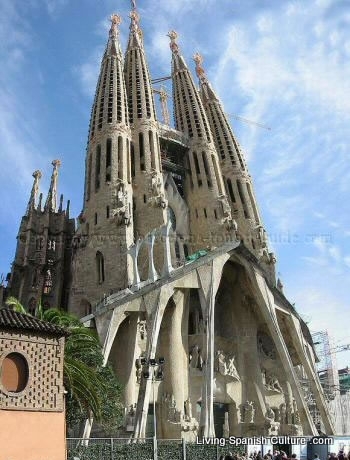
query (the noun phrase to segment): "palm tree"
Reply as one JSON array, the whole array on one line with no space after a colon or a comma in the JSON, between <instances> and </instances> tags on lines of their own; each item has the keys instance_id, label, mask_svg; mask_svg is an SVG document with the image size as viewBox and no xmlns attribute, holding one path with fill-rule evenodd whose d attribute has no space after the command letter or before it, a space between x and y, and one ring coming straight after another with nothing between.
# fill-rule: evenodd
<instances>
[{"instance_id":1,"label":"palm tree","mask_svg":"<svg viewBox=\"0 0 350 460\"><path fill-rule=\"evenodd\" d=\"M69 334L65 342L64 371L64 385L73 406L78 406L82 414L93 415L96 421L101 421L101 417L103 402L103 390L106 385L105 372L101 372L102 363L103 359L101 346L95 333L91 329L84 327L77 317L57 308L43 309L41 302L39 302L35 310L34 316L39 319L63 327L68 330ZM23 305L15 297L9 297L6 302L7 306L20 313L29 314Z\"/></svg>"}]
</instances>

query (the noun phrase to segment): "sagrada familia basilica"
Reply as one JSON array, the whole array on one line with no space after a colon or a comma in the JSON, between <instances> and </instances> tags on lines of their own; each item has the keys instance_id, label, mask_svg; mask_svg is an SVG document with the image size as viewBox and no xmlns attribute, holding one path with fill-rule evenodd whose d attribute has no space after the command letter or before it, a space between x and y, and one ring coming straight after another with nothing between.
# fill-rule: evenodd
<instances>
[{"instance_id":1,"label":"sagrada familia basilica","mask_svg":"<svg viewBox=\"0 0 350 460\"><path fill-rule=\"evenodd\" d=\"M334 434L333 428L315 367L316 356L308 327L284 295L282 283L275 276L276 257L270 251L245 159L219 99L206 74L201 55L194 55L197 84L183 56L176 31L169 32L172 67L171 71L175 128L157 120L152 85L138 12L133 1L129 36L126 53L122 53L119 38L120 16L113 15L92 109L86 154L83 208L76 225L56 191L60 160L54 160L50 188L45 201L39 193L40 171L36 171L27 209L19 228L17 248L8 287L9 294L15 296L31 311L40 298L45 307L61 306L76 314L98 331L105 357L113 366L124 388L125 422L120 431L139 439L156 429L159 437L193 439L197 436ZM303 379L308 379L316 410L311 412L303 387Z\"/></svg>"}]
</instances>

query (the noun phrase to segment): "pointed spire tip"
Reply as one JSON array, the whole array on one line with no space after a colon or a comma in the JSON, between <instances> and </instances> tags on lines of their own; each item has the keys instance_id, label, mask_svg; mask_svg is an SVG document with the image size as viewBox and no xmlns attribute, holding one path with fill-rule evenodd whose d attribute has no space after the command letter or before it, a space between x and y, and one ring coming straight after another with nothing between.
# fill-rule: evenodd
<instances>
[{"instance_id":1,"label":"pointed spire tip","mask_svg":"<svg viewBox=\"0 0 350 460\"><path fill-rule=\"evenodd\" d=\"M207 82L207 79L205 71L203 67L202 66L203 62L203 58L202 55L197 52L197 53L194 54L193 59L196 64L196 68L195 69L197 75L201 83Z\"/></svg>"},{"instance_id":2,"label":"pointed spire tip","mask_svg":"<svg viewBox=\"0 0 350 460\"><path fill-rule=\"evenodd\" d=\"M170 48L173 53L178 54L179 50L179 47L177 43L176 42L177 36L178 38L178 34L176 31L172 30L167 35L170 39Z\"/></svg>"}]
</instances>

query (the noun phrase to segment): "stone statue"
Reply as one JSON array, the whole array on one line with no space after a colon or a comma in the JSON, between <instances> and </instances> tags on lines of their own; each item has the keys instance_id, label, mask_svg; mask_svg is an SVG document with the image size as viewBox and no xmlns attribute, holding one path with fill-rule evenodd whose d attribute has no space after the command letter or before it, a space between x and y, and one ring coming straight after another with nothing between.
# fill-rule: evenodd
<instances>
[{"instance_id":1,"label":"stone statue","mask_svg":"<svg viewBox=\"0 0 350 460\"><path fill-rule=\"evenodd\" d=\"M281 425L286 423L286 404L284 403L283 402L280 406L280 421Z\"/></svg>"},{"instance_id":2,"label":"stone statue","mask_svg":"<svg viewBox=\"0 0 350 460\"><path fill-rule=\"evenodd\" d=\"M215 371L218 372L223 375L226 375L226 363L225 365L226 357L222 350L218 350L216 351L215 364Z\"/></svg>"},{"instance_id":3,"label":"stone statue","mask_svg":"<svg viewBox=\"0 0 350 460\"><path fill-rule=\"evenodd\" d=\"M254 423L255 413L254 401L249 401L247 400L242 406L242 413L241 418L244 423Z\"/></svg>"},{"instance_id":4,"label":"stone statue","mask_svg":"<svg viewBox=\"0 0 350 460\"><path fill-rule=\"evenodd\" d=\"M266 403L266 407L265 420L269 422L274 422L275 420L275 413L271 407L267 404Z\"/></svg>"},{"instance_id":5,"label":"stone statue","mask_svg":"<svg viewBox=\"0 0 350 460\"><path fill-rule=\"evenodd\" d=\"M228 357L228 362L226 366L226 371L227 375L228 375L236 379L236 380L240 380L240 378L235 365L234 363L235 361L235 356L233 355Z\"/></svg>"},{"instance_id":6,"label":"stone statue","mask_svg":"<svg viewBox=\"0 0 350 460\"><path fill-rule=\"evenodd\" d=\"M189 420L193 419L192 418L192 405L189 397L184 403L185 413L186 418Z\"/></svg>"},{"instance_id":7,"label":"stone statue","mask_svg":"<svg viewBox=\"0 0 350 460\"><path fill-rule=\"evenodd\" d=\"M274 374L271 374L267 377L266 382L266 389L280 393L284 392L283 391L281 386L277 378Z\"/></svg>"},{"instance_id":8,"label":"stone statue","mask_svg":"<svg viewBox=\"0 0 350 460\"><path fill-rule=\"evenodd\" d=\"M191 350L190 353L190 367L193 368L201 370L203 369L203 362L204 362L202 357L200 347L199 349L198 345L194 345Z\"/></svg>"}]
</instances>

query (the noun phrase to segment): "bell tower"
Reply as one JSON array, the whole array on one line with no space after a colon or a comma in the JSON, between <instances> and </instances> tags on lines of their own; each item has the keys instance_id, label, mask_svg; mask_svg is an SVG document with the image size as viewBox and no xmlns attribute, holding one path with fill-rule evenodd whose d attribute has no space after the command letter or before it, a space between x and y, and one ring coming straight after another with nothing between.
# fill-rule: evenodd
<instances>
[{"instance_id":1,"label":"bell tower","mask_svg":"<svg viewBox=\"0 0 350 460\"><path fill-rule=\"evenodd\" d=\"M92 303L113 291L127 287L130 281L130 267L128 263L127 251L134 239L132 209L131 140L126 91L124 80L124 62L120 44L118 27L121 22L121 17L115 14L111 16L111 24L108 41L101 65L91 116L86 159L85 187L83 211L79 217L80 227L74 240L73 248L75 253L73 261L74 273L70 303L71 309L80 315L88 313Z\"/></svg>"},{"instance_id":2,"label":"bell tower","mask_svg":"<svg viewBox=\"0 0 350 460\"><path fill-rule=\"evenodd\" d=\"M170 46L172 53L172 66L173 94L175 117L175 127L189 137L189 146L187 166L189 171L185 185L185 194L190 210L190 225L192 241L192 251L210 246L218 246L225 242L235 238L235 227L225 192L224 184L217 154L209 124L201 99L176 41L178 35L174 30L168 33L170 40Z\"/></svg>"}]
</instances>

